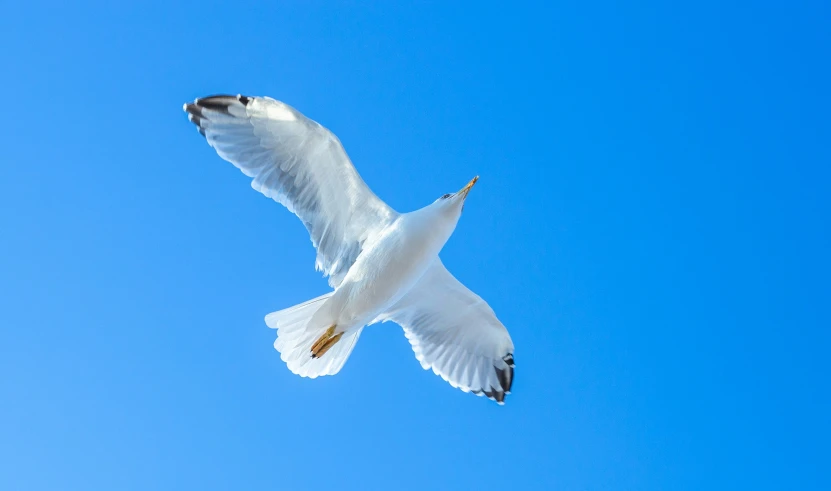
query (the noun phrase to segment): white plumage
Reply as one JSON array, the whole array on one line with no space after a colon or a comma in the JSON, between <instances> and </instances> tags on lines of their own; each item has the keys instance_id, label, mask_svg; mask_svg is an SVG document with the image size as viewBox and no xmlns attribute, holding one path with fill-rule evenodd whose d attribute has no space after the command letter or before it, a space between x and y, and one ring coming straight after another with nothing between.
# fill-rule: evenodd
<instances>
[{"instance_id":1,"label":"white plumage","mask_svg":"<svg viewBox=\"0 0 831 491\"><path fill-rule=\"evenodd\" d=\"M306 226L317 252L316 268L328 275L333 292L266 316L266 325L278 330L274 346L293 373L310 378L337 373L341 369L366 325L390 320L402 326L420 363L456 387L503 403L512 386L514 372L513 345L509 335L488 304L453 277L443 265L437 255L455 228L465 200L477 177L457 193L447 194L420 210L399 215L376 196L361 179L337 138L329 131L284 103L269 98L221 95L197 99L183 108L218 154L252 178L252 187L294 212Z\"/></svg>"}]
</instances>

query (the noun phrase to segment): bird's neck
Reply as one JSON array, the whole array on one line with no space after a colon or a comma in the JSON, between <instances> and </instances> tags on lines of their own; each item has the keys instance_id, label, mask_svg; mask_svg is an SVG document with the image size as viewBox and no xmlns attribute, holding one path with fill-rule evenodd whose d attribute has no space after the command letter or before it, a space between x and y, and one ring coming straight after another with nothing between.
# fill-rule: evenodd
<instances>
[{"instance_id":1,"label":"bird's neck","mask_svg":"<svg viewBox=\"0 0 831 491\"><path fill-rule=\"evenodd\" d=\"M451 236L456 227L457 219L440 208L432 207L428 206L419 210L406 214L401 217L404 222L402 225L412 240L422 242L427 249L435 249L436 255Z\"/></svg>"}]
</instances>

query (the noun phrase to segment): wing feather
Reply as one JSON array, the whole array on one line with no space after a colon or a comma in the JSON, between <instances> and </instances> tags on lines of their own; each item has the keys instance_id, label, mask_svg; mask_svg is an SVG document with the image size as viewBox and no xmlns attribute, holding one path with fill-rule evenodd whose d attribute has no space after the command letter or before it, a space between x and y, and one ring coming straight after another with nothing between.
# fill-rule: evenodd
<instances>
[{"instance_id":1,"label":"wing feather","mask_svg":"<svg viewBox=\"0 0 831 491\"><path fill-rule=\"evenodd\" d=\"M316 268L330 277L329 282L332 287L337 287L361 251L366 241L380 231L398 215L372 192L358 174L337 137L324 127L287 105L271 98L221 95L197 99L183 106L189 117L219 156L233 164L252 180L251 187L280 203L300 218L306 228L317 251Z\"/></svg>"},{"instance_id":2,"label":"wing feather","mask_svg":"<svg viewBox=\"0 0 831 491\"><path fill-rule=\"evenodd\" d=\"M381 315L376 321L393 321L402 326L418 360L424 369L431 369L454 387L464 391L486 396L502 404L506 395L510 393L514 377L513 344L507 330L484 300L468 289L448 272L440 260L436 259L418 283L395 305L387 312Z\"/></svg>"}]
</instances>

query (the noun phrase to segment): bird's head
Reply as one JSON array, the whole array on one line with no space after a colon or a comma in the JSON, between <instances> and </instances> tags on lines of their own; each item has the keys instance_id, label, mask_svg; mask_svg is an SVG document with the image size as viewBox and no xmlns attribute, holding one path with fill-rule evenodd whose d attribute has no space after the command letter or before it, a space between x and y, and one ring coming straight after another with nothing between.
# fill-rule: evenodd
<instances>
[{"instance_id":1,"label":"bird's head","mask_svg":"<svg viewBox=\"0 0 831 491\"><path fill-rule=\"evenodd\" d=\"M436 200L433 205L446 214L456 220L460 217L465 201L470 191L480 177L476 175L470 182L457 192L445 194Z\"/></svg>"}]
</instances>

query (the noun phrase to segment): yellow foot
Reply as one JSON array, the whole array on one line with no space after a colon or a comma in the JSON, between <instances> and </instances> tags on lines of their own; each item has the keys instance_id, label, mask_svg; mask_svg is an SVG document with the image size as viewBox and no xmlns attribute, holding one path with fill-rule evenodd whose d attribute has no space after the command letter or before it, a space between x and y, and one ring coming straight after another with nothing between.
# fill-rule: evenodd
<instances>
[{"instance_id":1,"label":"yellow foot","mask_svg":"<svg viewBox=\"0 0 831 491\"><path fill-rule=\"evenodd\" d=\"M311 347L311 354L312 358L319 358L328 351L331 347L337 343L344 333L334 334L335 325L331 325L324 333Z\"/></svg>"}]
</instances>

